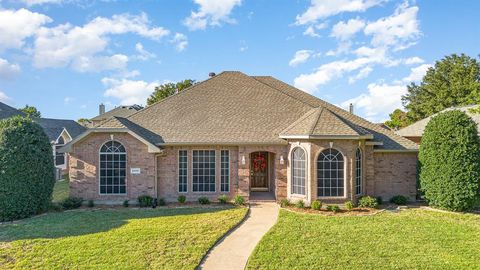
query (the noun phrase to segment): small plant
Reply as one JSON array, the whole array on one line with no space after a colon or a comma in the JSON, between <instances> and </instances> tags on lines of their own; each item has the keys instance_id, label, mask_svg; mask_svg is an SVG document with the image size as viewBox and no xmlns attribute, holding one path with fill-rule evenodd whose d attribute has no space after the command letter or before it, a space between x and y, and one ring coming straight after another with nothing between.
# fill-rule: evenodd
<instances>
[{"instance_id":1,"label":"small plant","mask_svg":"<svg viewBox=\"0 0 480 270\"><path fill-rule=\"evenodd\" d=\"M182 204L186 202L186 196L182 195L180 195L179 197L178 195L177 201Z\"/></svg>"},{"instance_id":2,"label":"small plant","mask_svg":"<svg viewBox=\"0 0 480 270\"><path fill-rule=\"evenodd\" d=\"M358 206L364 208L377 208L378 206L378 204L377 199L370 196L364 196L359 199Z\"/></svg>"},{"instance_id":3,"label":"small plant","mask_svg":"<svg viewBox=\"0 0 480 270\"><path fill-rule=\"evenodd\" d=\"M166 204L166 202L164 198L158 198L157 202L158 206L165 206Z\"/></svg>"},{"instance_id":4,"label":"small plant","mask_svg":"<svg viewBox=\"0 0 480 270\"><path fill-rule=\"evenodd\" d=\"M340 207L337 205L327 205L326 209L328 210L326 211L330 211L335 213L340 212Z\"/></svg>"},{"instance_id":5,"label":"small plant","mask_svg":"<svg viewBox=\"0 0 480 270\"><path fill-rule=\"evenodd\" d=\"M63 210L62 206L58 203L50 203L48 210L51 211L53 211L58 212Z\"/></svg>"},{"instance_id":6,"label":"small plant","mask_svg":"<svg viewBox=\"0 0 480 270\"><path fill-rule=\"evenodd\" d=\"M302 200L298 200L295 204L296 207L302 209L305 207L304 201Z\"/></svg>"},{"instance_id":7,"label":"small plant","mask_svg":"<svg viewBox=\"0 0 480 270\"><path fill-rule=\"evenodd\" d=\"M200 204L207 205L205 204L210 204L210 200L206 197L200 197L199 199L198 197L198 201Z\"/></svg>"},{"instance_id":8,"label":"small plant","mask_svg":"<svg viewBox=\"0 0 480 270\"><path fill-rule=\"evenodd\" d=\"M321 210L322 206L322 202L320 200L316 200L312 202L311 207L314 210Z\"/></svg>"},{"instance_id":9,"label":"small plant","mask_svg":"<svg viewBox=\"0 0 480 270\"><path fill-rule=\"evenodd\" d=\"M70 198L67 198L63 201L61 202L61 206L66 210L79 208L82 204L83 200L82 198L72 197L68 197Z\"/></svg>"},{"instance_id":10,"label":"small plant","mask_svg":"<svg viewBox=\"0 0 480 270\"><path fill-rule=\"evenodd\" d=\"M146 195L142 195L137 198L140 207L148 207L152 206L153 200L154 199L150 196Z\"/></svg>"},{"instance_id":11,"label":"small plant","mask_svg":"<svg viewBox=\"0 0 480 270\"><path fill-rule=\"evenodd\" d=\"M378 205L382 205L383 203L383 198L380 196L379 196L376 198L377 200Z\"/></svg>"},{"instance_id":12,"label":"small plant","mask_svg":"<svg viewBox=\"0 0 480 270\"><path fill-rule=\"evenodd\" d=\"M88 200L87 206L91 208L94 207L94 201L92 200Z\"/></svg>"},{"instance_id":13,"label":"small plant","mask_svg":"<svg viewBox=\"0 0 480 270\"><path fill-rule=\"evenodd\" d=\"M234 199L235 206L236 205L243 205L245 204L245 200L244 197L243 197L240 195L236 195Z\"/></svg>"},{"instance_id":14,"label":"small plant","mask_svg":"<svg viewBox=\"0 0 480 270\"><path fill-rule=\"evenodd\" d=\"M390 200L390 202L395 204L398 205L406 205L408 201L407 197L401 195L397 195L393 197Z\"/></svg>"},{"instance_id":15,"label":"small plant","mask_svg":"<svg viewBox=\"0 0 480 270\"><path fill-rule=\"evenodd\" d=\"M349 210L347 211L352 211L354 207L354 205L352 201L347 201L346 203L345 201L344 207L345 205L345 209Z\"/></svg>"},{"instance_id":16,"label":"small plant","mask_svg":"<svg viewBox=\"0 0 480 270\"><path fill-rule=\"evenodd\" d=\"M124 200L123 205L123 206L127 208L128 206L129 208L129 200Z\"/></svg>"},{"instance_id":17,"label":"small plant","mask_svg":"<svg viewBox=\"0 0 480 270\"><path fill-rule=\"evenodd\" d=\"M287 207L291 205L290 201L286 198L285 198L281 200L280 203L281 207L285 208L286 207Z\"/></svg>"},{"instance_id":18,"label":"small plant","mask_svg":"<svg viewBox=\"0 0 480 270\"><path fill-rule=\"evenodd\" d=\"M228 196L224 194L222 196L221 194L218 198L218 201L222 204L226 204L228 201Z\"/></svg>"}]
</instances>

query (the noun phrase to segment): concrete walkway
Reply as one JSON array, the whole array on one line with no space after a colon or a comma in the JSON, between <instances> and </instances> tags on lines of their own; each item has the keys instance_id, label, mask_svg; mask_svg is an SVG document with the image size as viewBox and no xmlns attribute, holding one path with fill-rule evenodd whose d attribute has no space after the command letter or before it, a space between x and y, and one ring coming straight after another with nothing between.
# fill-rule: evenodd
<instances>
[{"instance_id":1,"label":"concrete walkway","mask_svg":"<svg viewBox=\"0 0 480 270\"><path fill-rule=\"evenodd\" d=\"M213 270L217 269L240 270L245 268L248 259L253 250L265 233L275 224L278 217L279 209L278 205L274 202L267 202L259 201L251 203L250 214L243 223L218 243L207 255L205 259L200 266L200 269Z\"/></svg>"}]
</instances>

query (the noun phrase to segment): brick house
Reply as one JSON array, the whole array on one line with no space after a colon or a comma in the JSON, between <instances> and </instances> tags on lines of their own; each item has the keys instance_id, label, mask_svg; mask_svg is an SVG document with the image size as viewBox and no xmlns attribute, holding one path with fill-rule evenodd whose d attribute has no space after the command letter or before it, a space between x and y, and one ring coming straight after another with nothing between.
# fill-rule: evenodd
<instances>
[{"instance_id":1,"label":"brick house","mask_svg":"<svg viewBox=\"0 0 480 270\"><path fill-rule=\"evenodd\" d=\"M63 150L69 153L71 195L106 203L134 200L144 194L176 202L178 195L185 195L190 202L204 196L214 200L221 194L232 196L239 194L247 198L263 193L269 194L277 200L288 197L293 201L301 199L308 204L317 198L330 203L354 200L363 195L381 196L385 199L401 194L414 200L416 193L416 168L418 145L390 131L269 76L249 76L239 72L224 72L135 113L126 118L114 117L87 131L65 146Z\"/></svg>"}]
</instances>

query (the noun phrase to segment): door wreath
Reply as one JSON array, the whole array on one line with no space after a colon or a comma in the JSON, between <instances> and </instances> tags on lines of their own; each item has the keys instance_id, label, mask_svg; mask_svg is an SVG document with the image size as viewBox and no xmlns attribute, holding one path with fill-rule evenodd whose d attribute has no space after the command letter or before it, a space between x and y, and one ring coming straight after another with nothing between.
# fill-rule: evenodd
<instances>
[{"instance_id":1,"label":"door wreath","mask_svg":"<svg viewBox=\"0 0 480 270\"><path fill-rule=\"evenodd\" d=\"M254 171L260 171L258 170L264 171L266 167L266 158L262 155L257 155L253 160Z\"/></svg>"}]
</instances>

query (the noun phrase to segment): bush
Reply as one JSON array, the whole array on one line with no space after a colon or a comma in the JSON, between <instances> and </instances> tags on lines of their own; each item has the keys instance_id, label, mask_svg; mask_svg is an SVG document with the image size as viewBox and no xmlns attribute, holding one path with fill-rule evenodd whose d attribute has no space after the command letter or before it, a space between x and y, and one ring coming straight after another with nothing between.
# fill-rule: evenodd
<instances>
[{"instance_id":1,"label":"bush","mask_svg":"<svg viewBox=\"0 0 480 270\"><path fill-rule=\"evenodd\" d=\"M127 208L128 206L129 208L129 200L124 200L123 205L123 206Z\"/></svg>"},{"instance_id":2,"label":"bush","mask_svg":"<svg viewBox=\"0 0 480 270\"><path fill-rule=\"evenodd\" d=\"M322 202L320 200L316 200L312 202L311 207L314 210L321 210L322 206Z\"/></svg>"},{"instance_id":3,"label":"bush","mask_svg":"<svg viewBox=\"0 0 480 270\"><path fill-rule=\"evenodd\" d=\"M166 204L166 202L164 198L158 198L157 203L158 206L165 206Z\"/></svg>"},{"instance_id":4,"label":"bush","mask_svg":"<svg viewBox=\"0 0 480 270\"><path fill-rule=\"evenodd\" d=\"M218 201L222 204L226 204L228 201L228 196L224 194L222 196L221 194L218 198Z\"/></svg>"},{"instance_id":5,"label":"bush","mask_svg":"<svg viewBox=\"0 0 480 270\"><path fill-rule=\"evenodd\" d=\"M364 196L359 199L358 206L364 208L377 208L378 206L378 204L377 199L370 196Z\"/></svg>"},{"instance_id":6,"label":"bush","mask_svg":"<svg viewBox=\"0 0 480 270\"><path fill-rule=\"evenodd\" d=\"M346 210L350 211L353 210L354 206L353 202L351 201L346 201L344 205Z\"/></svg>"},{"instance_id":7,"label":"bush","mask_svg":"<svg viewBox=\"0 0 480 270\"><path fill-rule=\"evenodd\" d=\"M280 203L281 207L287 207L291 205L290 201L287 199L285 198L281 200Z\"/></svg>"},{"instance_id":8,"label":"bush","mask_svg":"<svg viewBox=\"0 0 480 270\"><path fill-rule=\"evenodd\" d=\"M61 206L66 210L79 208L82 204L83 200L82 198L72 197L68 197L70 198L67 198L61 202Z\"/></svg>"},{"instance_id":9,"label":"bush","mask_svg":"<svg viewBox=\"0 0 480 270\"><path fill-rule=\"evenodd\" d=\"M243 197L240 195L236 195L234 199L235 206L236 205L243 205L245 204L245 200L244 197Z\"/></svg>"},{"instance_id":10,"label":"bush","mask_svg":"<svg viewBox=\"0 0 480 270\"><path fill-rule=\"evenodd\" d=\"M480 174L480 142L477 133L477 127L474 121L464 113L458 110L454 110L439 114L430 120L425 129L418 158L418 182L427 202L432 206L454 211L464 211L472 208L478 195Z\"/></svg>"},{"instance_id":11,"label":"bush","mask_svg":"<svg viewBox=\"0 0 480 270\"><path fill-rule=\"evenodd\" d=\"M408 201L408 200L405 196L399 195L397 195L393 197L390 200L390 202L398 205L406 205Z\"/></svg>"},{"instance_id":12,"label":"bush","mask_svg":"<svg viewBox=\"0 0 480 270\"><path fill-rule=\"evenodd\" d=\"M40 126L29 119L17 116L0 121L0 222L23 218L48 210L50 203L55 182L52 148L47 137Z\"/></svg>"},{"instance_id":13,"label":"bush","mask_svg":"<svg viewBox=\"0 0 480 270\"><path fill-rule=\"evenodd\" d=\"M181 195L179 196L178 196L177 200L178 202L183 204L184 203L186 202L186 196L182 195Z\"/></svg>"},{"instance_id":14,"label":"bush","mask_svg":"<svg viewBox=\"0 0 480 270\"><path fill-rule=\"evenodd\" d=\"M298 200L295 204L296 207L302 209L305 207L304 201L302 200Z\"/></svg>"},{"instance_id":15,"label":"bush","mask_svg":"<svg viewBox=\"0 0 480 270\"><path fill-rule=\"evenodd\" d=\"M148 207L152 206L153 202L153 198L150 196L146 195L142 195L137 198L140 207Z\"/></svg>"},{"instance_id":16,"label":"bush","mask_svg":"<svg viewBox=\"0 0 480 270\"><path fill-rule=\"evenodd\" d=\"M199 199L198 197L198 201L200 204L207 205L205 204L210 204L210 200L206 197L200 197Z\"/></svg>"},{"instance_id":17,"label":"bush","mask_svg":"<svg viewBox=\"0 0 480 270\"><path fill-rule=\"evenodd\" d=\"M340 212L340 207L337 205L327 205L326 209L328 210L326 211L331 211L335 213Z\"/></svg>"},{"instance_id":18,"label":"bush","mask_svg":"<svg viewBox=\"0 0 480 270\"><path fill-rule=\"evenodd\" d=\"M94 201L92 200L88 200L87 206L91 208L94 207Z\"/></svg>"},{"instance_id":19,"label":"bush","mask_svg":"<svg viewBox=\"0 0 480 270\"><path fill-rule=\"evenodd\" d=\"M376 197L376 198L378 205L382 205L383 203L383 198L380 196Z\"/></svg>"}]
</instances>

